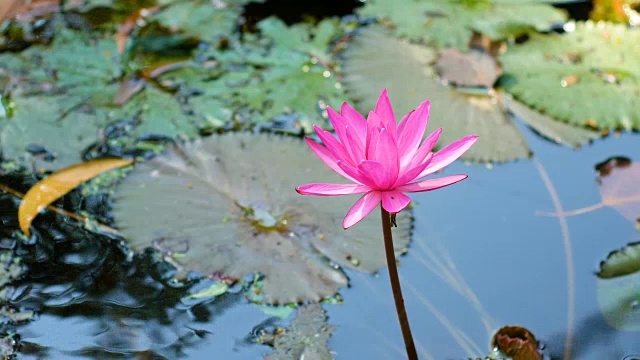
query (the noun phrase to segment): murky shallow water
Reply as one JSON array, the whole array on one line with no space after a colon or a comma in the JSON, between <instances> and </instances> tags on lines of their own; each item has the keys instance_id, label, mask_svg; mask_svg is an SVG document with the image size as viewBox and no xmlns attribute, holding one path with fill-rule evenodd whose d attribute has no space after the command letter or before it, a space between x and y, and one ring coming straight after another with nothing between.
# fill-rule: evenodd
<instances>
[{"instance_id":1,"label":"murky shallow water","mask_svg":"<svg viewBox=\"0 0 640 360\"><path fill-rule=\"evenodd\" d=\"M527 140L536 154L534 159L499 165L492 169L455 163L446 170L446 174L469 173L469 179L456 186L436 192L415 194L415 236L408 254L401 259L400 273L411 323L421 356L425 359L460 359L486 355L493 332L503 325L520 325L532 330L552 358L564 358L569 337L571 359L620 359L640 353L638 333L614 330L603 318L597 304L595 270L609 252L640 239L640 235L633 225L611 208L566 218L569 237L563 236L559 218L538 215L538 211L555 212L551 195L541 173L546 172L565 211L599 203L600 197L594 165L612 156L625 156L637 160L639 134L609 137L577 151L549 143L525 129ZM258 306L249 303L237 290L191 307L181 299L180 290L163 285L151 260L143 260L121 267L119 255L102 251L104 271L94 279L98 286L88 293L81 290L82 278L76 278L74 285L34 286L30 295L24 295L23 304L45 301L45 307L37 320L19 329L24 344L22 358L186 358L255 359L272 350L254 342L252 334L277 325L286 326L296 313L284 320L265 314ZM329 324L337 327L329 343L337 359L397 359L403 357L403 343L396 319L386 271L374 276L349 271L352 287L341 291L343 304L325 304ZM73 256L66 258L73 268Z\"/></svg>"}]
</instances>

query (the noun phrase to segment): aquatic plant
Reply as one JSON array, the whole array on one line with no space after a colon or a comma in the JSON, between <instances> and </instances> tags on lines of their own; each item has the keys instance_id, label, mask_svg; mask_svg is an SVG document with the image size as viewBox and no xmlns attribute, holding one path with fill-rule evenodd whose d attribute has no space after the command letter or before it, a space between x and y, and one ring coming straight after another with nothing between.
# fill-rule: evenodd
<instances>
[{"instance_id":1,"label":"aquatic plant","mask_svg":"<svg viewBox=\"0 0 640 360\"><path fill-rule=\"evenodd\" d=\"M635 130L640 129L640 116L637 111L640 104L637 94L640 90L640 73L638 63L640 56L640 48L632 45L640 42L640 31L618 24L583 22L565 24L566 33L560 34L532 34L528 41L520 45L510 47L499 59L505 70L503 82L505 89L515 97L532 108L539 110L562 122L577 126L587 126L598 129L612 129Z\"/></svg>"},{"instance_id":2,"label":"aquatic plant","mask_svg":"<svg viewBox=\"0 0 640 360\"><path fill-rule=\"evenodd\" d=\"M596 297L602 314L610 326L618 330L633 331L640 331L640 298L638 294L640 287L640 242L631 243L620 249L610 252L605 260L601 261L596 281Z\"/></svg>"},{"instance_id":3,"label":"aquatic plant","mask_svg":"<svg viewBox=\"0 0 640 360\"><path fill-rule=\"evenodd\" d=\"M447 131L442 134L440 140L444 143L452 142L469 133L480 135L480 140L461 157L466 160L485 162L502 162L531 156L531 151L524 136L507 110L516 115L536 132L553 141L573 146L586 143L598 134L583 128L559 122L504 96L493 88L484 86L497 76L495 60L470 54L464 54L467 58L465 63L455 68L456 78L445 64L448 51L439 51L433 47L412 43L398 38L382 26L375 24L361 28L347 40L349 44L341 54L343 61L341 70L343 87L346 93L355 102L355 109L362 111L373 108L378 89L387 88L397 111L404 114L425 98L442 105L431 109L430 120L431 131L438 127L446 127ZM403 56L379 56L379 48L384 48L388 54L403 54ZM483 86L470 88L452 86L453 81L459 85L473 84ZM485 74L481 75L468 70L470 67L476 67ZM469 78L459 79L464 74L471 74ZM493 69L487 74L492 60ZM449 84L444 86L445 79Z\"/></svg>"},{"instance_id":4,"label":"aquatic plant","mask_svg":"<svg viewBox=\"0 0 640 360\"><path fill-rule=\"evenodd\" d=\"M258 299L252 301L270 304L280 304L316 301L335 295L340 288L347 286L349 280L340 267L373 273L385 265L383 242L376 220L368 219L344 232L340 227L342 217L335 212L336 207L347 207L353 199L346 197L337 201L324 198L301 197L293 190L296 185L316 179L329 182L339 181L339 176L314 159L313 153L304 151L306 146L300 139L247 133L230 133L184 144L178 149L172 148L150 161L139 163L116 189L114 211L115 222L135 250L153 247L178 268L178 277L184 277L191 271L232 280L242 279L249 273L261 273L263 277ZM398 241L395 248L397 255L405 252L411 236L411 213L406 211L398 216Z\"/></svg>"},{"instance_id":5,"label":"aquatic plant","mask_svg":"<svg viewBox=\"0 0 640 360\"><path fill-rule=\"evenodd\" d=\"M374 110L365 118L344 102L340 114L328 107L329 117L339 139L334 138L332 134L315 126L316 133L323 142L324 146L307 139L310 148L327 166L353 183L343 184L316 183L299 186L295 189L302 195L333 196L364 194L352 207L343 220L345 230L362 220L381 203L381 211L386 255L395 302L409 360L418 359L404 305L396 265L391 228L391 224L395 222L395 216L409 204L410 198L403 192L421 192L435 190L466 179L467 175L456 175L430 180L419 180L445 167L457 159L475 143L478 137L470 134L434 153L432 151L443 129L438 129L422 141L429 115L430 101L424 101L416 110L405 115L398 125L385 88L381 93Z\"/></svg>"},{"instance_id":6,"label":"aquatic plant","mask_svg":"<svg viewBox=\"0 0 640 360\"><path fill-rule=\"evenodd\" d=\"M343 227L347 229L360 221L382 202L383 211L395 214L409 205L410 199L404 192L421 192L435 190L455 183L465 179L467 175L455 175L436 179L413 182L440 170L456 160L475 143L478 137L474 135L467 136L451 144L434 154L432 150L437 142L442 129L436 130L421 143L427 124L431 102L425 101L414 111L407 114L398 125L385 88L381 94L374 111L366 119L346 103L342 103L341 114L328 107L329 117L338 136L338 141L327 131L315 126L316 135L323 141L324 147L307 138L307 142L314 153L328 166L354 184L334 184L316 183L299 186L295 189L302 195L331 196L358 194L364 194L349 211L343 221Z\"/></svg>"}]
</instances>

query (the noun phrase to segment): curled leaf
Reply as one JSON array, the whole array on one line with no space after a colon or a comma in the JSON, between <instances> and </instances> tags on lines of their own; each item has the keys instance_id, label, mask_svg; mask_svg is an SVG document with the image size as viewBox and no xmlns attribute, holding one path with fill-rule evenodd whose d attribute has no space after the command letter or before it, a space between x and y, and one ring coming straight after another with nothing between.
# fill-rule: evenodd
<instances>
[{"instance_id":1,"label":"curled leaf","mask_svg":"<svg viewBox=\"0 0 640 360\"><path fill-rule=\"evenodd\" d=\"M498 330L493 339L492 344L493 348L497 348L502 352L514 360L539 360L543 357L539 354L537 341L532 333L525 328L518 326L506 326Z\"/></svg>"},{"instance_id":2,"label":"curled leaf","mask_svg":"<svg viewBox=\"0 0 640 360\"><path fill-rule=\"evenodd\" d=\"M320 300L334 294L348 283L348 279L337 265L373 273L386 264L379 220L371 216L347 231L342 230L342 219L355 200L352 196L327 198L299 196L293 188L301 183L320 182L339 183L344 180L316 158L304 143L297 139L242 133L234 133L185 144L179 151L172 149L148 162L140 164L125 179L116 192L114 212L117 223L133 248L155 247L177 266L183 276L191 269L206 275L218 275L239 279L250 273L262 273L264 278L261 294L268 305ZM411 235L411 212L403 211L397 216L398 228L394 229L396 250L399 255L405 250Z\"/></svg>"},{"instance_id":3,"label":"curled leaf","mask_svg":"<svg viewBox=\"0 0 640 360\"><path fill-rule=\"evenodd\" d=\"M45 178L34 185L25 195L20 205L18 213L20 228L27 235L29 235L29 228L34 218L46 207L76 187L83 182L92 178L103 172L129 165L133 162L131 159L101 159L89 161L71 166L63 169Z\"/></svg>"},{"instance_id":4,"label":"curled leaf","mask_svg":"<svg viewBox=\"0 0 640 360\"><path fill-rule=\"evenodd\" d=\"M640 243L631 243L622 249L611 252L604 261L600 262L600 269L597 275L596 289L598 302L601 312L609 324L618 330L640 331Z\"/></svg>"}]
</instances>

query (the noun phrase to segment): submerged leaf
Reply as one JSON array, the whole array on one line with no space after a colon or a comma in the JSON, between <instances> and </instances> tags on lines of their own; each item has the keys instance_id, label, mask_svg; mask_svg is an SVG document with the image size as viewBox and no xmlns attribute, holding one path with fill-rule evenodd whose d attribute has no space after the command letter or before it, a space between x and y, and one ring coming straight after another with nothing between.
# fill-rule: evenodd
<instances>
[{"instance_id":1,"label":"submerged leaf","mask_svg":"<svg viewBox=\"0 0 640 360\"><path fill-rule=\"evenodd\" d=\"M620 250L612 252L608 255L606 260L601 262L597 280L597 297L600 308L604 316L611 326L620 330L629 330L636 331L640 330L640 243L633 243Z\"/></svg>"},{"instance_id":2,"label":"submerged leaf","mask_svg":"<svg viewBox=\"0 0 640 360\"><path fill-rule=\"evenodd\" d=\"M555 9L542 1L528 0L462 0L456 1L446 0L369 0L358 12L365 16L372 16L388 20L393 24L395 33L400 36L431 43L439 48L452 47L465 50L473 31L486 34L493 40L503 39L519 35L531 29L540 30L548 30L552 24L565 21L566 16L562 11Z\"/></svg>"},{"instance_id":3,"label":"submerged leaf","mask_svg":"<svg viewBox=\"0 0 640 360\"><path fill-rule=\"evenodd\" d=\"M243 133L234 133L185 144L181 151L172 150L146 163L139 164L118 188L113 211L117 222L133 247L137 249L152 246L164 252L182 271L195 270L207 275L221 275L239 279L250 273L260 272L265 276L262 290L265 302L271 304L318 300L333 295L348 283L348 279L335 264L368 272L375 272L386 264L379 220L371 216L347 231L342 230L342 218L356 199L350 196L331 198L299 196L294 189L300 183L320 182L339 183L345 181L318 160L301 140ZM411 212L403 211L398 216L394 242L399 255L408 246L411 233Z\"/></svg>"},{"instance_id":4,"label":"submerged leaf","mask_svg":"<svg viewBox=\"0 0 640 360\"><path fill-rule=\"evenodd\" d=\"M613 128L632 129L640 129L640 114L637 110L640 106L640 47L634 45L640 42L640 30L629 30L626 26L587 22L575 24L575 30L564 34L532 35L531 39L522 45L511 47L500 59L508 79L505 83L507 91L524 103L558 120L577 126L589 126L601 129ZM569 86L568 78L573 80Z\"/></svg>"},{"instance_id":5,"label":"submerged leaf","mask_svg":"<svg viewBox=\"0 0 640 360\"><path fill-rule=\"evenodd\" d=\"M449 88L437 82L435 78L435 71L429 64L435 59L435 52L430 48L409 43L395 38L378 27L362 28L344 51L343 79L347 93L358 102L358 107L361 111L375 108L374 101L380 88L387 88L397 114L405 114L414 109L425 99L431 100L428 134L441 126L445 129L440 137L440 143L445 144L459 139L468 134L476 134L480 137L477 143L461 157L471 160L501 162L529 156L529 150L523 136L501 106L497 98L489 95L468 95ZM386 54L403 54L400 56L380 56L379 48L384 48Z\"/></svg>"},{"instance_id":6,"label":"submerged leaf","mask_svg":"<svg viewBox=\"0 0 640 360\"><path fill-rule=\"evenodd\" d=\"M630 221L636 224L640 223L640 162L634 162L614 167L606 174L601 174L599 178L600 186L600 190L604 205L612 207Z\"/></svg>"},{"instance_id":7,"label":"submerged leaf","mask_svg":"<svg viewBox=\"0 0 640 360\"><path fill-rule=\"evenodd\" d=\"M34 218L46 207L79 185L79 184L92 178L103 172L125 166L130 164L134 161L125 159L100 159L85 162L68 167L48 176L31 187L22 200L19 208L18 217L21 230L27 235L29 235L29 228Z\"/></svg>"},{"instance_id":8,"label":"submerged leaf","mask_svg":"<svg viewBox=\"0 0 640 360\"><path fill-rule=\"evenodd\" d=\"M317 303L313 303L299 308L296 317L291 323L290 327L283 332L271 335L273 336L272 343L276 351L270 354L264 356L264 360L283 360L298 359L321 360L329 360L334 359L327 347L327 343L334 330L333 326L327 326L326 322L327 318L321 305Z\"/></svg>"},{"instance_id":9,"label":"submerged leaf","mask_svg":"<svg viewBox=\"0 0 640 360\"><path fill-rule=\"evenodd\" d=\"M638 185L640 182L640 163L636 162L632 162L628 159L619 157L615 157L595 166L600 174L598 181L600 185L601 202L591 206L569 211L563 213L564 216L572 216L587 213L601 208L605 206L611 207L621 214L627 219L635 224L640 228L640 188ZM559 215L551 213L546 215Z\"/></svg>"}]
</instances>

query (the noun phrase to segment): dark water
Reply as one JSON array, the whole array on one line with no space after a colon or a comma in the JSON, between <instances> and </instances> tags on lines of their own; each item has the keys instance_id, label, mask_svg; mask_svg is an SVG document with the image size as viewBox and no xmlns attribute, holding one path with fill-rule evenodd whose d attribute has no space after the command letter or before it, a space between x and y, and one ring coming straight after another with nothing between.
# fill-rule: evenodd
<instances>
[{"instance_id":1,"label":"dark water","mask_svg":"<svg viewBox=\"0 0 640 360\"><path fill-rule=\"evenodd\" d=\"M568 237L563 236L559 218L538 215L538 211L555 212L553 201L541 172L547 173L564 211L599 203L600 198L594 165L612 156L625 156L637 161L639 134L625 134L602 139L578 151L553 144L522 128L535 155L533 159L497 165L493 169L459 162L447 167L445 174L468 173L469 179L455 186L434 192L415 194L415 236L408 254L401 259L400 271L407 306L419 350L423 359L464 359L488 354L491 335L503 325L520 325L532 330L552 359L564 359L568 337L571 343L571 359L619 359L640 353L638 333L613 330L602 317L596 299L596 271L599 263L611 251L640 239L640 234L629 221L609 207L567 218ZM221 297L200 300L198 304L184 300L182 290L172 288L153 275L152 261L144 259L118 266L118 252L113 249L95 286L84 290L73 290L79 284L36 285L22 303L34 302L36 297L45 304L39 319L19 329L23 343L23 358L165 358L218 359L255 359L272 350L255 342L253 335L277 325L286 326L296 313L283 320L264 313L258 306L250 304L236 288ZM329 343L337 359L403 359L403 346L385 270L375 277L349 271L352 286L342 291L343 304L325 304L330 324L337 328Z\"/></svg>"}]
</instances>

